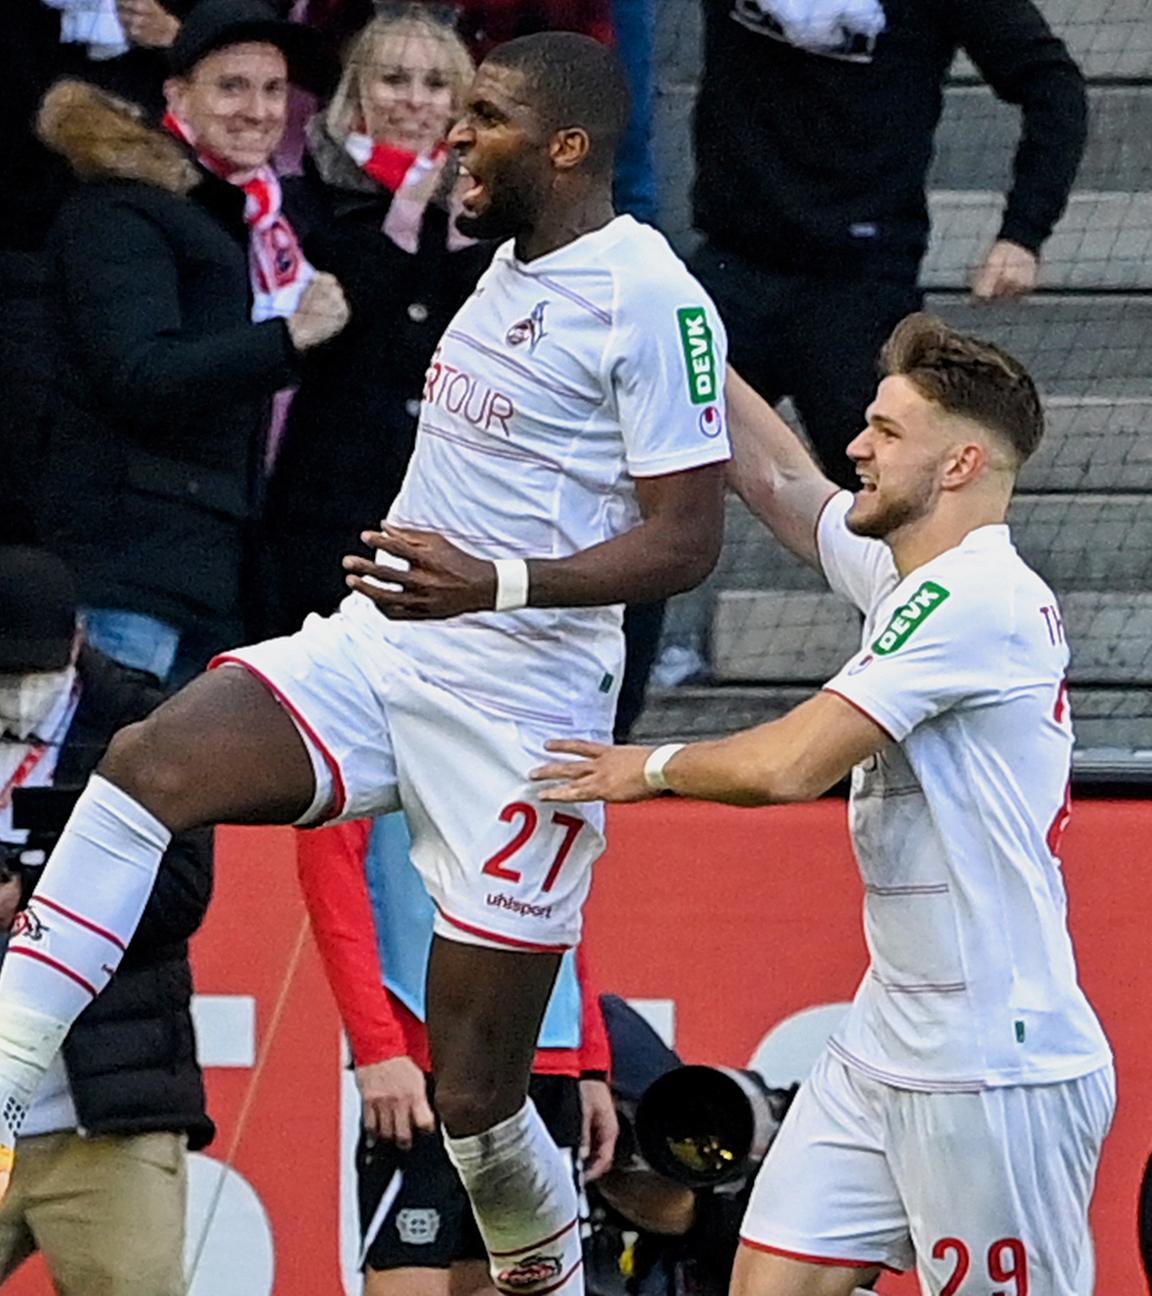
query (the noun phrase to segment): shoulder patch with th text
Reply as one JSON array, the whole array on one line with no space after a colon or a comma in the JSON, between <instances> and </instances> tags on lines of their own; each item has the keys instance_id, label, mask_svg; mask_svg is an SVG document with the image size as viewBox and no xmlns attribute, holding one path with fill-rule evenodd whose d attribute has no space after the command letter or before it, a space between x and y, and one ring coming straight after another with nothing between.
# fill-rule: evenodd
<instances>
[{"instance_id":1,"label":"shoulder patch with th text","mask_svg":"<svg viewBox=\"0 0 1152 1296\"><path fill-rule=\"evenodd\" d=\"M929 616L951 595L949 590L933 581L925 581L895 613L885 629L871 645L873 653L881 656L890 654L898 650L924 621Z\"/></svg>"},{"instance_id":2,"label":"shoulder patch with th text","mask_svg":"<svg viewBox=\"0 0 1152 1296\"><path fill-rule=\"evenodd\" d=\"M705 309L701 307L683 307L676 310L677 320L687 371L689 393L692 403L697 405L713 403L717 398L719 377L713 337Z\"/></svg>"}]
</instances>

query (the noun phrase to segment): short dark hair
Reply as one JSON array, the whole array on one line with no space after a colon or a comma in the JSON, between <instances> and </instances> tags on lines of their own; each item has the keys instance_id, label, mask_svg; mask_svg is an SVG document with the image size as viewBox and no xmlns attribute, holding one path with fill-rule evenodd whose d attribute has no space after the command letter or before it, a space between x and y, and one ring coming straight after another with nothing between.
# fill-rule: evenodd
<instances>
[{"instance_id":1,"label":"short dark hair","mask_svg":"<svg viewBox=\"0 0 1152 1296\"><path fill-rule=\"evenodd\" d=\"M549 31L518 38L497 46L484 62L516 70L525 77L535 106L547 132L575 126L586 131L591 142L588 163L600 172L610 171L631 114L631 96L624 67L616 51L591 37L572 32Z\"/></svg>"},{"instance_id":2,"label":"short dark hair","mask_svg":"<svg viewBox=\"0 0 1152 1296\"><path fill-rule=\"evenodd\" d=\"M1044 432L1044 413L1036 384L1022 363L993 343L957 331L935 316L916 312L900 322L882 349L881 366L884 376L905 376L921 394L951 413L973 420L997 434L1012 450L1018 468L1036 449Z\"/></svg>"}]
</instances>

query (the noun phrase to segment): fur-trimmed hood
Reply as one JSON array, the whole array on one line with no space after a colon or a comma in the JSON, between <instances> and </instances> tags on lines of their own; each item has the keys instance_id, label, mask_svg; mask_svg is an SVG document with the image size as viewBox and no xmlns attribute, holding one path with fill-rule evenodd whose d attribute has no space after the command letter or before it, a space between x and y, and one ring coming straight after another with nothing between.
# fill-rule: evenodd
<instances>
[{"instance_id":1,"label":"fur-trimmed hood","mask_svg":"<svg viewBox=\"0 0 1152 1296\"><path fill-rule=\"evenodd\" d=\"M311 117L305 127L307 149L320 179L329 186L356 193L375 196L385 195L391 197L385 189L363 171L349 155L341 143L330 134L325 119L325 114L321 112Z\"/></svg>"},{"instance_id":2,"label":"fur-trimmed hood","mask_svg":"<svg viewBox=\"0 0 1152 1296\"><path fill-rule=\"evenodd\" d=\"M86 181L135 180L183 196L204 178L180 142L166 132L149 125L141 108L84 81L65 79L52 86L42 101L36 124L41 141L67 161L79 179Z\"/></svg>"}]
</instances>

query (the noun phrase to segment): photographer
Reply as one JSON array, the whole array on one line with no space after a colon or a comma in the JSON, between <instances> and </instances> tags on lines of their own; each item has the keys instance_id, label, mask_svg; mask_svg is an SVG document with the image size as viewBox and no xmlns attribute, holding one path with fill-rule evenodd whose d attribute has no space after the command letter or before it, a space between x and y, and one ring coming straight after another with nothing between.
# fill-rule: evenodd
<instances>
[{"instance_id":1,"label":"photographer","mask_svg":"<svg viewBox=\"0 0 1152 1296\"><path fill-rule=\"evenodd\" d=\"M178 836L166 854L136 935L110 984L76 1021L31 1105L19 1142L20 1159L0 1211L0 1284L35 1250L42 1251L59 1296L177 1296L185 1291L183 1264L187 1148L203 1148L212 1138L190 1011L192 980L186 942L204 918L212 887L211 836L205 832ZM52 928L69 917L46 896L23 908L73 799L116 731L144 716L162 699L152 680L114 663L84 643L77 623L75 582L61 561L39 549L9 544L0 550L0 930L40 931L46 940L31 956L50 958Z\"/></svg>"},{"instance_id":2,"label":"photographer","mask_svg":"<svg viewBox=\"0 0 1152 1296\"><path fill-rule=\"evenodd\" d=\"M727 1296L741 1222L755 1176L798 1088L770 1088L756 1072L682 1064L644 1019L621 998L605 994L600 1000L612 1058L612 1091L620 1127L613 1166L588 1189L593 1230L585 1248L589 1296Z\"/></svg>"}]
</instances>

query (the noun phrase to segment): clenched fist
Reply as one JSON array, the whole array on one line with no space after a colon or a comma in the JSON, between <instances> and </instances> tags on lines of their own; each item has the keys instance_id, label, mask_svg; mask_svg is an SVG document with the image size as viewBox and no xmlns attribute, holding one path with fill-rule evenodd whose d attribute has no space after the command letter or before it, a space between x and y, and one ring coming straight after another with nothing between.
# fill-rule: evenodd
<instances>
[{"instance_id":1,"label":"clenched fist","mask_svg":"<svg viewBox=\"0 0 1152 1296\"><path fill-rule=\"evenodd\" d=\"M128 41L133 45L156 48L165 48L173 44L181 26L180 21L155 0L116 0L117 15Z\"/></svg>"},{"instance_id":2,"label":"clenched fist","mask_svg":"<svg viewBox=\"0 0 1152 1296\"><path fill-rule=\"evenodd\" d=\"M298 351L305 351L327 341L341 332L348 322L350 310L341 285L334 276L326 272L317 272L305 290L294 313L286 321L293 344Z\"/></svg>"}]
</instances>

